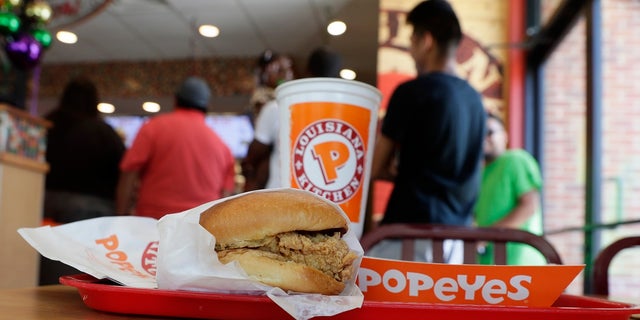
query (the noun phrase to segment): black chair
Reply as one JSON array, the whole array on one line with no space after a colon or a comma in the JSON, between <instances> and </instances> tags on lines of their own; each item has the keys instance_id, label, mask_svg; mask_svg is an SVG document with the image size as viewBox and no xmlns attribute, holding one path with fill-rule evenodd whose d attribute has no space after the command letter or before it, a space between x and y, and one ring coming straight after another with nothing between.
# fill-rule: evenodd
<instances>
[{"instance_id":1,"label":"black chair","mask_svg":"<svg viewBox=\"0 0 640 320\"><path fill-rule=\"evenodd\" d=\"M415 240L422 239L428 239L432 240L433 262L438 263L444 263L444 241L448 239L464 241L464 264L471 264L477 263L477 247L479 242L494 243L494 258L495 264L506 265L506 243L511 242L528 244L542 253L548 263L557 264L563 264L560 256L553 246L542 236L536 235L526 231L508 228L496 228L472 227L426 224L388 224L382 225L363 235L360 242L365 252L379 242L385 239L402 239L402 260L413 260Z\"/></svg>"},{"instance_id":2,"label":"black chair","mask_svg":"<svg viewBox=\"0 0 640 320\"><path fill-rule=\"evenodd\" d=\"M609 268L612 260L622 250L638 246L640 246L640 236L635 236L629 237L622 238L612 243L600 251L596 257L593 267L593 272L592 277L595 295L605 296L609 296Z\"/></svg>"}]
</instances>

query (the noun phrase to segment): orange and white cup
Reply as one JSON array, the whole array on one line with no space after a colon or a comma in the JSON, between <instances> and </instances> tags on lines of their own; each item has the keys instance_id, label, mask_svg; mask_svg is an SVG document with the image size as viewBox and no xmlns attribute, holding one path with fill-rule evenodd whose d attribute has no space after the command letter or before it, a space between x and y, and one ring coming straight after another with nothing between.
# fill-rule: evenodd
<instances>
[{"instance_id":1,"label":"orange and white cup","mask_svg":"<svg viewBox=\"0 0 640 320\"><path fill-rule=\"evenodd\" d=\"M280 162L282 186L307 190L317 194L339 205L350 219L352 228L359 238L362 234L365 216L377 122L381 95L378 89L362 82L332 78L308 78L286 82L278 87L275 93L279 108L280 132Z\"/></svg>"}]
</instances>

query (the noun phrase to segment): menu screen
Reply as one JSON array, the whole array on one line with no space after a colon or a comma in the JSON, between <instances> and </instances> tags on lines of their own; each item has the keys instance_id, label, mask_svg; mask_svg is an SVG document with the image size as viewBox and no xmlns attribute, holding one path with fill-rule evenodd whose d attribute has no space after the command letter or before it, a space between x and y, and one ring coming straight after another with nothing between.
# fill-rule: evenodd
<instances>
[{"instance_id":1,"label":"menu screen","mask_svg":"<svg viewBox=\"0 0 640 320\"><path fill-rule=\"evenodd\" d=\"M233 153L234 157L240 159L245 157L249 144L253 138L253 127L250 119L247 115L235 114L208 114L205 118L207 125L212 128L229 147ZM109 124L122 136L126 147L130 147L140 127L150 118L146 116L139 116L119 115L117 116L105 116L104 119Z\"/></svg>"},{"instance_id":2,"label":"menu screen","mask_svg":"<svg viewBox=\"0 0 640 320\"><path fill-rule=\"evenodd\" d=\"M247 115L229 114L210 114L205 117L206 123L224 140L231 150L235 158L241 159L245 157L249 145L253 139L253 126L250 119Z\"/></svg>"}]
</instances>

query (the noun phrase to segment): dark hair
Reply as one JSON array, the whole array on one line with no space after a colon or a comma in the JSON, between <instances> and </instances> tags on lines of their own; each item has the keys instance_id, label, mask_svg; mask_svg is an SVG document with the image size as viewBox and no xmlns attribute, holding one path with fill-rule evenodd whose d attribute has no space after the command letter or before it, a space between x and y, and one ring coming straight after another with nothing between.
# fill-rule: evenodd
<instances>
[{"instance_id":1,"label":"dark hair","mask_svg":"<svg viewBox=\"0 0 640 320\"><path fill-rule=\"evenodd\" d=\"M339 77L339 74L342 67L342 59L340 55L332 51L325 47L319 47L313 51L309 57L307 64L307 68L310 76L317 77Z\"/></svg>"},{"instance_id":2,"label":"dark hair","mask_svg":"<svg viewBox=\"0 0 640 320\"><path fill-rule=\"evenodd\" d=\"M89 117L98 115L97 105L99 101L98 92L94 83L89 79L85 77L77 77L68 82L65 87L62 95L59 101L58 108L65 111L81 116L87 116Z\"/></svg>"},{"instance_id":3,"label":"dark hair","mask_svg":"<svg viewBox=\"0 0 640 320\"><path fill-rule=\"evenodd\" d=\"M502 127L502 128L506 128L505 123L502 118L497 115L494 113L488 112L487 114L487 118L490 119L492 119L498 122Z\"/></svg>"},{"instance_id":4,"label":"dark hair","mask_svg":"<svg viewBox=\"0 0 640 320\"><path fill-rule=\"evenodd\" d=\"M271 50L267 49L261 53L256 62L256 66L260 69L263 70L267 65L273 61L278 57L277 53Z\"/></svg>"},{"instance_id":5,"label":"dark hair","mask_svg":"<svg viewBox=\"0 0 640 320\"><path fill-rule=\"evenodd\" d=\"M428 32L432 35L440 48L446 53L449 47L457 47L462 39L462 31L456 13L448 2L444 0L427 0L420 3L411 10L407 17L407 22L414 27L414 34L421 35Z\"/></svg>"},{"instance_id":6,"label":"dark hair","mask_svg":"<svg viewBox=\"0 0 640 320\"><path fill-rule=\"evenodd\" d=\"M266 79L266 70L267 66L281 58L283 55L269 49L262 52L258 58L256 62L255 74L257 81L259 85L266 85L267 80Z\"/></svg>"},{"instance_id":7,"label":"dark hair","mask_svg":"<svg viewBox=\"0 0 640 320\"><path fill-rule=\"evenodd\" d=\"M99 114L97 109L97 105L99 101L97 89L93 82L86 77L80 76L69 81L65 86L56 107L44 116L45 118L53 123L53 127L48 132L48 136L63 135L70 131L77 123L85 121L89 119L99 119Z\"/></svg>"}]
</instances>

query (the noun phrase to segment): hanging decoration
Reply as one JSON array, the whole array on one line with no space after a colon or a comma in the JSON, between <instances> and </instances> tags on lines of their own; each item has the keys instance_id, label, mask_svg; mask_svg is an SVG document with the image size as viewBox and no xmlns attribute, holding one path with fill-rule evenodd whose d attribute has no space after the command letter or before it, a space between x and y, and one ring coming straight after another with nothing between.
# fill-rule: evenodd
<instances>
[{"instance_id":1,"label":"hanging decoration","mask_svg":"<svg viewBox=\"0 0 640 320\"><path fill-rule=\"evenodd\" d=\"M42 46L33 36L28 33L22 32L12 37L11 41L8 41L5 47L6 52L13 65L23 70L35 67L39 62L42 55Z\"/></svg>"},{"instance_id":2,"label":"hanging decoration","mask_svg":"<svg viewBox=\"0 0 640 320\"><path fill-rule=\"evenodd\" d=\"M36 66L40 63L43 53L52 43L52 37L46 26L52 18L52 8L46 0L0 0L0 35L6 55L13 66L22 70L29 70Z\"/></svg>"},{"instance_id":3,"label":"hanging decoration","mask_svg":"<svg viewBox=\"0 0 640 320\"><path fill-rule=\"evenodd\" d=\"M50 21L52 14L52 10L49 4L44 0L32 0L25 5L24 12L25 17L33 24L37 26L42 26L46 24Z\"/></svg>"},{"instance_id":4,"label":"hanging decoration","mask_svg":"<svg viewBox=\"0 0 640 320\"><path fill-rule=\"evenodd\" d=\"M0 9L5 10L11 10L15 7L18 7L22 2L22 0L0 0Z\"/></svg>"},{"instance_id":5,"label":"hanging decoration","mask_svg":"<svg viewBox=\"0 0 640 320\"><path fill-rule=\"evenodd\" d=\"M15 14L11 12L6 12L0 11L0 35L9 35L18 31L20 27L20 21L19 17Z\"/></svg>"}]
</instances>

